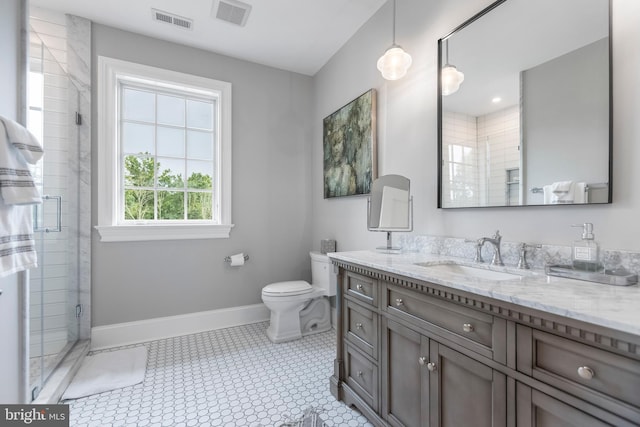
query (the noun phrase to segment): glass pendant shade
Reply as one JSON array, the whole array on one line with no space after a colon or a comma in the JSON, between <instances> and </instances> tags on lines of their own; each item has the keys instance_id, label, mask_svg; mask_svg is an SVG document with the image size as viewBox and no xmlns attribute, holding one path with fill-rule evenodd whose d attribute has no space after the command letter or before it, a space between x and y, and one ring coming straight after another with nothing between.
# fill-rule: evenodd
<instances>
[{"instance_id":1,"label":"glass pendant shade","mask_svg":"<svg viewBox=\"0 0 640 427\"><path fill-rule=\"evenodd\" d=\"M458 71L456 67L447 63L442 69L441 74L441 88L443 96L447 96L456 92L459 88L461 84L464 80L464 75L462 72Z\"/></svg>"},{"instance_id":2,"label":"glass pendant shade","mask_svg":"<svg viewBox=\"0 0 640 427\"><path fill-rule=\"evenodd\" d=\"M384 79L391 80L397 80L405 76L412 62L411 56L403 50L400 46L394 45L385 52L384 55L379 58L377 62L377 67Z\"/></svg>"}]
</instances>

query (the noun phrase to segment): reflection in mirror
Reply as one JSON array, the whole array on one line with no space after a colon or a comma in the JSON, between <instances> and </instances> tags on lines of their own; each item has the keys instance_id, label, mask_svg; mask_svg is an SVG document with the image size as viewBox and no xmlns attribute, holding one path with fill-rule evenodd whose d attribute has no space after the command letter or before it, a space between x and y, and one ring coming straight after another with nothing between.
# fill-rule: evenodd
<instances>
[{"instance_id":1,"label":"reflection in mirror","mask_svg":"<svg viewBox=\"0 0 640 427\"><path fill-rule=\"evenodd\" d=\"M412 231L412 199L410 195L410 182L408 178L398 175L386 175L380 177L373 182L370 196L368 200L368 213L367 222L369 231L380 231L387 232L387 246L377 249L390 252L398 251L402 248L392 246L392 241L391 232L396 231Z\"/></svg>"},{"instance_id":2,"label":"reflection in mirror","mask_svg":"<svg viewBox=\"0 0 640 427\"><path fill-rule=\"evenodd\" d=\"M602 203L611 203L611 155L610 0L499 0L439 41L439 206L443 208ZM452 91L450 67L465 74L457 89Z\"/></svg>"}]
</instances>

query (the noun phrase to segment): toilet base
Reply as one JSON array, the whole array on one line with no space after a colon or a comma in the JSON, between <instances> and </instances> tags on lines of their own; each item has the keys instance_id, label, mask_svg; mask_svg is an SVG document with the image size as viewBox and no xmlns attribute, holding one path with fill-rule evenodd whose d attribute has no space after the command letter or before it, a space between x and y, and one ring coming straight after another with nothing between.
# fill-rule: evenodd
<instances>
[{"instance_id":1,"label":"toilet base","mask_svg":"<svg viewBox=\"0 0 640 427\"><path fill-rule=\"evenodd\" d=\"M286 313L281 313L271 312L270 324L267 329L266 334L271 341L275 343L279 343L296 340L308 335L327 331L331 328L330 311L330 306L328 298L323 297L313 299L303 306L298 310L293 310Z\"/></svg>"},{"instance_id":2,"label":"toilet base","mask_svg":"<svg viewBox=\"0 0 640 427\"><path fill-rule=\"evenodd\" d=\"M325 297L315 299L311 300L309 304L300 312L300 327L302 336L325 332L331 329L330 308L329 300Z\"/></svg>"}]
</instances>

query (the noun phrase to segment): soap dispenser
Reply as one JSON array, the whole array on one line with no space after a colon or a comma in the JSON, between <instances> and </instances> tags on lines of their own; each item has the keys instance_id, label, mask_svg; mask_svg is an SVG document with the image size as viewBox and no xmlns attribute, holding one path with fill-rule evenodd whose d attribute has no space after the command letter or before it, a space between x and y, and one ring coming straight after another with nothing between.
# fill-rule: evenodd
<instances>
[{"instance_id":1,"label":"soap dispenser","mask_svg":"<svg viewBox=\"0 0 640 427\"><path fill-rule=\"evenodd\" d=\"M594 240L593 227L593 223L586 223L582 224L575 224L571 227L583 227L582 238L573 242L572 263L574 269L591 272L598 272L602 270L602 265L600 261L599 247L598 243Z\"/></svg>"}]
</instances>

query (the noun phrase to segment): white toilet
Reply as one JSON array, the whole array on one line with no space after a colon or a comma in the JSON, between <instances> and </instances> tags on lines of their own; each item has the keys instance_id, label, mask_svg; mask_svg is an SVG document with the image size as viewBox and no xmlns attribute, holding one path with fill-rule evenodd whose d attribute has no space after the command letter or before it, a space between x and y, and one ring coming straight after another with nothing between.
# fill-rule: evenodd
<instances>
[{"instance_id":1,"label":"white toilet","mask_svg":"<svg viewBox=\"0 0 640 427\"><path fill-rule=\"evenodd\" d=\"M304 336L329 330L331 326L330 306L328 297L336 295L336 277L330 260L327 256L317 252L310 252L312 268L312 285L305 281L290 281L273 283L266 286L262 289L262 299L266 307L271 311L270 324L267 330L267 335L272 342L276 343L298 339Z\"/></svg>"}]
</instances>

